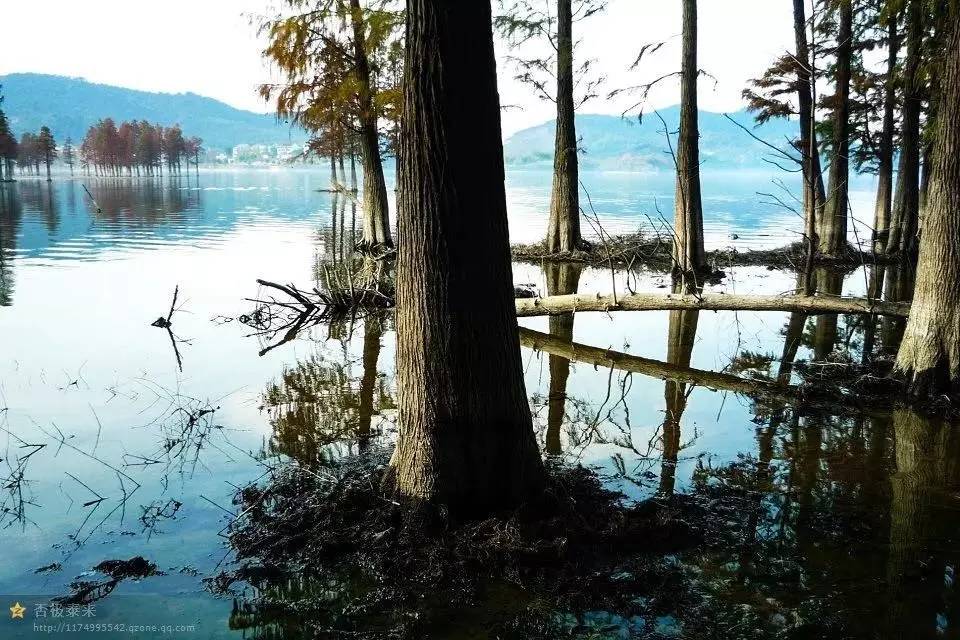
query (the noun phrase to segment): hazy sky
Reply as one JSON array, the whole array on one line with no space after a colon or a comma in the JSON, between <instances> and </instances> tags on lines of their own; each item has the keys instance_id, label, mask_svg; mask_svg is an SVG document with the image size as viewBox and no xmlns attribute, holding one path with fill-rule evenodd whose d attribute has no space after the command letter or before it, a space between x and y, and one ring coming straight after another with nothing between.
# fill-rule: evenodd
<instances>
[{"instance_id":1,"label":"hazy sky","mask_svg":"<svg viewBox=\"0 0 960 640\"><path fill-rule=\"evenodd\" d=\"M271 0L166 0L162 3L143 0L4 0L4 31L0 43L0 73L39 72L82 77L92 81L154 91L176 92L191 91L246 109L264 111L269 109L255 94L255 86L272 75L258 54L262 47L247 16L265 12ZM740 93L747 79L759 75L774 57L792 47L791 3L786 0L700 0L699 65L718 80L701 79L700 108L717 112L741 108ZM610 0L607 11L576 27L582 44L578 54L598 59L597 69L608 76L605 90L646 82L679 67L680 0ZM500 87L502 104L520 105L503 113L505 135L551 118L553 106L534 97L530 90L512 80L510 64L503 62ZM670 44L646 60L640 71L630 72L626 69L644 43L671 39ZM665 84L650 97L653 107L672 105L680 99L676 80ZM610 101L598 99L585 105L583 112L619 114L630 100ZM26 25L42 26L47 42L38 47L33 40L36 31Z\"/></svg>"}]
</instances>

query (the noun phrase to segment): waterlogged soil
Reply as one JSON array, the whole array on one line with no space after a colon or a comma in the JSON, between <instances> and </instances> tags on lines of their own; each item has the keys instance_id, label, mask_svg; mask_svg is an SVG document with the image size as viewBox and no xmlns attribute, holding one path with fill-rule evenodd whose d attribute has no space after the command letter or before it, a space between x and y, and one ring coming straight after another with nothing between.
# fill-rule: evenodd
<instances>
[{"instance_id":1,"label":"waterlogged soil","mask_svg":"<svg viewBox=\"0 0 960 640\"><path fill-rule=\"evenodd\" d=\"M663 364L642 373L523 347L525 379L537 437L551 472L552 504L479 522L439 519L428 530L410 529L378 482L396 435L393 322L390 312L313 326L289 339L263 316L257 328L241 323L272 293L256 284L258 278L309 290L329 286L324 265L349 255L355 229L352 205L324 192L325 172L208 174L178 181L88 180L87 185L104 211L98 214L76 182L21 181L0 190L0 594L26 607L25 620L0 618L0 638L32 637L39 608L93 606L98 624L126 624L148 638L178 627L202 638L673 638L960 638L955 572L960 563L960 438L948 412L924 413L901 406L881 384L903 330L902 321L879 318L738 312L647 312L522 319L522 327L562 340ZM716 255L776 250L797 240L797 222L756 200L757 181L716 179L706 200L708 248ZM561 265L535 259L514 264L515 285L538 295L669 288L671 275L651 264ZM588 175L594 204L611 232L627 236L643 226L642 208L672 190L672 181ZM819 265L815 277L823 293L861 295L872 288L897 301L909 290L909 274L864 260L838 271ZM513 240L533 243L543 225L550 179L525 173L507 177ZM776 294L797 289L797 272L717 258L724 277L706 284L707 291ZM698 370L812 390L794 395L734 393L700 381ZM869 214L872 185L852 197L857 217ZM149 326L157 317L171 318L170 327Z\"/></svg>"}]
</instances>

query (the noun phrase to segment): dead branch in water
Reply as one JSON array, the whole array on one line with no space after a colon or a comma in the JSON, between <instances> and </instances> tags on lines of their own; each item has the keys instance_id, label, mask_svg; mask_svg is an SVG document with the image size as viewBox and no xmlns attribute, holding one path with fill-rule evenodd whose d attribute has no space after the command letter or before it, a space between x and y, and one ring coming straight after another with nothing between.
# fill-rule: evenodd
<instances>
[{"instance_id":1,"label":"dead branch in water","mask_svg":"<svg viewBox=\"0 0 960 640\"><path fill-rule=\"evenodd\" d=\"M326 292L315 286L309 291L297 288L293 283L285 285L261 279L256 282L262 287L282 292L288 299L278 299L272 296L246 299L258 305L251 313L240 316L239 321L255 330L252 336L263 338L269 344L259 351L261 356L293 340L303 331L325 323L348 319L352 322L370 312L394 307L393 292L382 276L383 262L373 260L374 268L356 281L356 273L351 269L331 269L323 265L324 278L327 284Z\"/></svg>"},{"instance_id":2,"label":"dead branch in water","mask_svg":"<svg viewBox=\"0 0 960 640\"><path fill-rule=\"evenodd\" d=\"M182 372L183 370L182 357L178 347L178 340L172 331L172 319L174 312L178 310L176 306L180 287L176 285L171 304L168 314L165 318L161 316L151 323L151 326L164 329L166 330L170 339L174 352L178 368Z\"/></svg>"},{"instance_id":3,"label":"dead branch in water","mask_svg":"<svg viewBox=\"0 0 960 640\"><path fill-rule=\"evenodd\" d=\"M850 298L819 296L785 295L778 296L723 294L659 294L637 293L624 296L593 294L579 294L515 300L518 317L540 316L589 311L597 312L696 309L700 310L769 311L786 311L816 314L838 313L843 314L872 314L905 317L909 314L910 305L862 298Z\"/></svg>"}]
</instances>

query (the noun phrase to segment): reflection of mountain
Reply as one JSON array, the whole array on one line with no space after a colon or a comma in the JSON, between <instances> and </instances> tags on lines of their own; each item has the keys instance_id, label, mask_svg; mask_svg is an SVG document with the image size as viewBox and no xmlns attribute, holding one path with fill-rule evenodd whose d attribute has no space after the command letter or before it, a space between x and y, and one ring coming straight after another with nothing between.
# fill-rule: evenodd
<instances>
[{"instance_id":1,"label":"reflection of mountain","mask_svg":"<svg viewBox=\"0 0 960 640\"><path fill-rule=\"evenodd\" d=\"M13 301L14 278L13 263L17 240L21 224L22 214L21 203L14 193L12 185L0 185L0 306L11 306Z\"/></svg>"}]
</instances>

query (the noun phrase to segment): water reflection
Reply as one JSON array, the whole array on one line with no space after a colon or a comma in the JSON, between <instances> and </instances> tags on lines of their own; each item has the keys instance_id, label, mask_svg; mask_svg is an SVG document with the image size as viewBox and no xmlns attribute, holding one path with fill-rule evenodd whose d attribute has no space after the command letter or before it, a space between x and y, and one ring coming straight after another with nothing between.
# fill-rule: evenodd
<instances>
[{"instance_id":1,"label":"water reflection","mask_svg":"<svg viewBox=\"0 0 960 640\"><path fill-rule=\"evenodd\" d=\"M548 414L545 441L545 451L551 455L558 455L562 453L561 430L566 415L567 387L570 370L570 360L551 354L549 358L549 373L550 377L548 397ZM574 294L578 292L579 282L582 271L582 265L574 263L549 263L544 265L548 295L559 295ZM568 313L549 317L549 333L560 340L573 342L574 314Z\"/></svg>"},{"instance_id":2,"label":"water reflection","mask_svg":"<svg viewBox=\"0 0 960 640\"><path fill-rule=\"evenodd\" d=\"M390 378L377 369L387 319L384 315L370 314L362 322L362 346L360 358L360 373L356 371L356 358L349 341L340 342L338 350L323 353L317 352L285 369L279 380L269 384L263 396L263 405L272 428L272 434L266 446L265 456L284 455L309 468L326 467L331 457L349 453L355 444L360 451L368 446L371 438L373 416L395 407Z\"/></svg>"},{"instance_id":3,"label":"water reflection","mask_svg":"<svg viewBox=\"0 0 960 640\"><path fill-rule=\"evenodd\" d=\"M20 202L9 185L0 185L0 306L9 306L13 303L14 281L14 260L17 240L22 218L22 208Z\"/></svg>"},{"instance_id":4,"label":"water reflection","mask_svg":"<svg viewBox=\"0 0 960 640\"><path fill-rule=\"evenodd\" d=\"M678 380L668 379L665 383L664 395L665 401L664 421L662 428L662 456L659 491L660 495L671 495L675 488L675 476L678 457L681 447L681 421L692 386L688 389L687 384ZM700 312L696 310L670 310L666 361L670 364L686 368L690 366ZM675 284L673 291L677 294L679 286Z\"/></svg>"}]
</instances>

